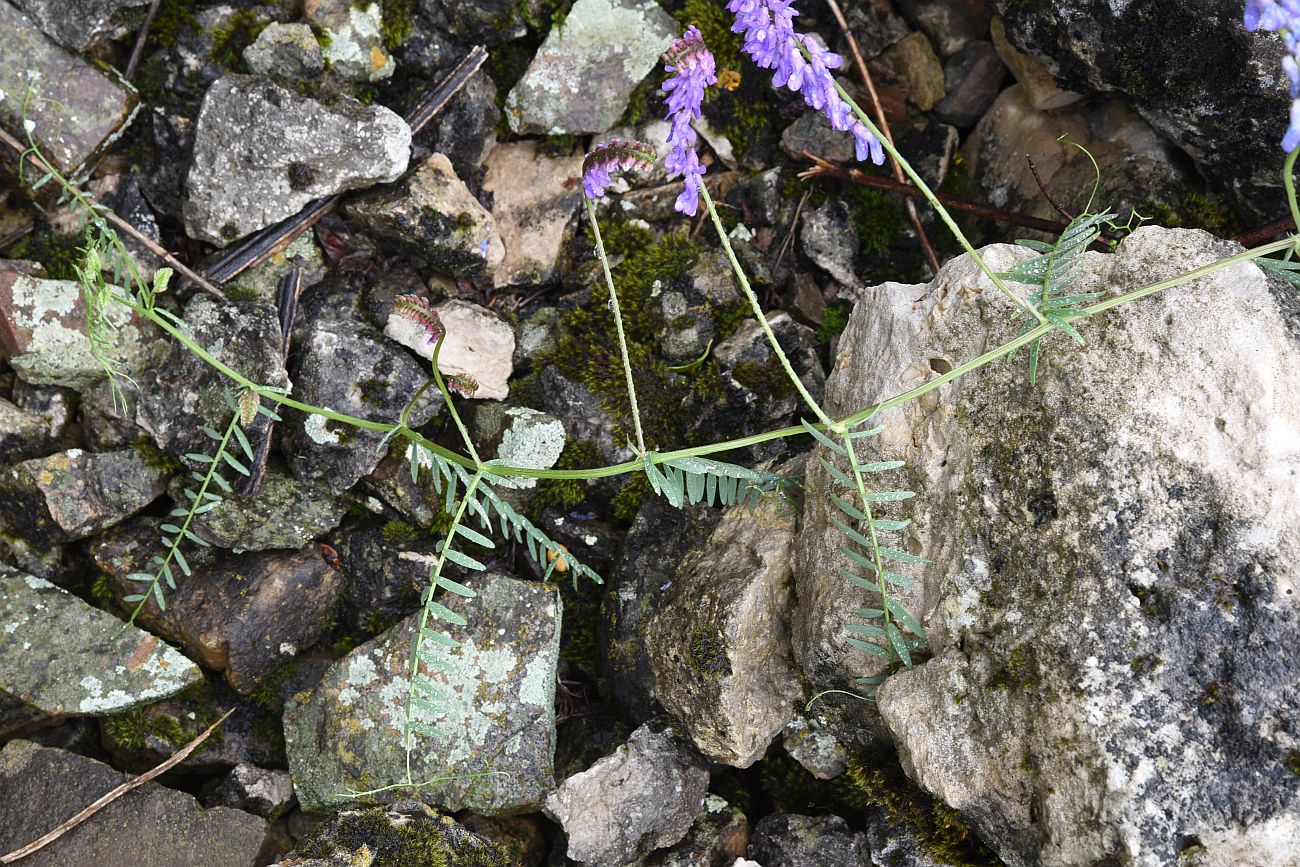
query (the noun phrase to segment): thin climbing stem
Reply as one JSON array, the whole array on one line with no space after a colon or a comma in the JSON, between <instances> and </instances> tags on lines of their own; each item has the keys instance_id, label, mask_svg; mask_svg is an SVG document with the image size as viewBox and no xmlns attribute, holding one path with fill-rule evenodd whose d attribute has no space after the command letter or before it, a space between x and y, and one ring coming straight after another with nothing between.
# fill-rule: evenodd
<instances>
[{"instance_id":1,"label":"thin climbing stem","mask_svg":"<svg viewBox=\"0 0 1300 867\"><path fill-rule=\"evenodd\" d=\"M618 297L600 230L593 200L585 196L584 198L595 241L597 256L602 265L603 272L610 299L610 308L613 314L620 351L635 434L638 454L645 455L646 449L627 344Z\"/></svg>"},{"instance_id":2,"label":"thin climbing stem","mask_svg":"<svg viewBox=\"0 0 1300 867\"><path fill-rule=\"evenodd\" d=\"M881 604L883 624L887 637L885 647L893 653L888 640L888 634L891 621L891 612L889 606L889 591L885 576L886 572L880 552L880 548L873 513L860 466L856 454L853 438L845 433L841 438L846 451L857 493L865 519L877 583L877 591L881 596Z\"/></svg>"},{"instance_id":3,"label":"thin climbing stem","mask_svg":"<svg viewBox=\"0 0 1300 867\"><path fill-rule=\"evenodd\" d=\"M456 409L450 393L438 368L438 359L446 337L445 332L436 343L431 363L433 377L471 458L474 468L480 468L483 462L481 461L466 427L460 417Z\"/></svg>"},{"instance_id":4,"label":"thin climbing stem","mask_svg":"<svg viewBox=\"0 0 1300 867\"><path fill-rule=\"evenodd\" d=\"M698 186L705 205L714 225L726 256L749 303L757 321L767 338L770 345L788 377L801 396L823 425L833 429L836 424L808 391L795 371L770 326L758 300L750 285L746 275L736 256L705 184L701 182Z\"/></svg>"},{"instance_id":5,"label":"thin climbing stem","mask_svg":"<svg viewBox=\"0 0 1300 867\"><path fill-rule=\"evenodd\" d=\"M1294 174L1295 164L1300 153L1300 147L1289 153L1285 159L1283 170L1283 182L1291 215L1298 231L1300 231L1300 207L1297 203Z\"/></svg>"}]
</instances>

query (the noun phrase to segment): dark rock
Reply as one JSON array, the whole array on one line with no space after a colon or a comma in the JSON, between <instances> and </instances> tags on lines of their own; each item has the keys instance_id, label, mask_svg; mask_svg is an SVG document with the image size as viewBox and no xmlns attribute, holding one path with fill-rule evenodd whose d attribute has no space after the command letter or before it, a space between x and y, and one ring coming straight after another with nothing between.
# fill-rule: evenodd
<instances>
[{"instance_id":1,"label":"dark rock","mask_svg":"<svg viewBox=\"0 0 1300 867\"><path fill-rule=\"evenodd\" d=\"M448 105L438 116L438 122L433 124L416 139L417 146L427 146L431 151L445 155L459 178L474 179L496 143L496 131L499 114L496 86L486 70L481 70L470 77Z\"/></svg>"},{"instance_id":2,"label":"dark rock","mask_svg":"<svg viewBox=\"0 0 1300 867\"><path fill-rule=\"evenodd\" d=\"M47 457L28 460L0 473L0 513L4 527L42 545L56 544L93 535L122 521L140 511L164 491L168 472L135 449L93 454L74 449Z\"/></svg>"},{"instance_id":3,"label":"dark rock","mask_svg":"<svg viewBox=\"0 0 1300 867\"><path fill-rule=\"evenodd\" d=\"M705 416L716 411L716 423L722 424L729 418L735 435L781 425L798 413L809 413L778 361L758 323L747 318L733 335L714 347L713 355L729 393L727 402L718 404L716 410L705 408ZM826 379L818 355L816 338L811 329L794 321L787 312L782 311L768 316L769 325L803 385L816 400L821 393Z\"/></svg>"},{"instance_id":4,"label":"dark rock","mask_svg":"<svg viewBox=\"0 0 1300 867\"><path fill-rule=\"evenodd\" d=\"M945 62L944 73L946 96L934 108L934 116L943 122L964 128L973 126L984 114L1000 91L1009 72L990 41L972 40Z\"/></svg>"},{"instance_id":5,"label":"dark rock","mask_svg":"<svg viewBox=\"0 0 1300 867\"><path fill-rule=\"evenodd\" d=\"M410 130L402 119L382 106L367 106L345 97L328 106L256 77L235 75L222 78L209 88L197 121L193 158L186 182L187 196L183 207L187 232L193 237L221 247L294 214L312 199L396 179L406 168L410 149Z\"/></svg>"},{"instance_id":6,"label":"dark rock","mask_svg":"<svg viewBox=\"0 0 1300 867\"><path fill-rule=\"evenodd\" d=\"M908 35L910 29L905 19L894 10L893 5L873 2L865 3L855 2L842 5L846 20L865 59L870 59L878 55L890 46ZM847 59L852 55L845 44L835 50Z\"/></svg>"},{"instance_id":7,"label":"dark rock","mask_svg":"<svg viewBox=\"0 0 1300 867\"><path fill-rule=\"evenodd\" d=\"M350 628L372 634L382 632L418 607L420 593L427 584L430 567L436 560L432 539L400 520L383 525L370 524L340 533L336 543L341 569L346 577L343 592L342 618ZM398 471L407 470L403 463Z\"/></svg>"},{"instance_id":8,"label":"dark rock","mask_svg":"<svg viewBox=\"0 0 1300 867\"><path fill-rule=\"evenodd\" d=\"M189 557L195 575L179 580L176 590L167 590L167 609L161 612L151 597L139 614L139 622L182 645L208 668L224 672L233 689L247 695L264 679L318 639L341 590L342 576L330 566L314 545L297 552L260 552L231 556L215 561L206 549L192 551ZM147 570L149 558L163 549L150 523L135 523L104 537L92 550L98 566L111 577L110 586L118 599L141 591L139 585L127 578L130 573Z\"/></svg>"},{"instance_id":9,"label":"dark rock","mask_svg":"<svg viewBox=\"0 0 1300 867\"><path fill-rule=\"evenodd\" d=\"M785 725L782 742L786 753L816 778L826 780L833 779L846 772L849 756L848 750L827 731L815 717L811 719L797 715Z\"/></svg>"},{"instance_id":10,"label":"dark rock","mask_svg":"<svg viewBox=\"0 0 1300 867\"><path fill-rule=\"evenodd\" d=\"M287 771L262 768L251 764L240 764L231 770L221 784L205 802L205 806L231 806L268 819L274 819L288 809L294 798L293 783Z\"/></svg>"},{"instance_id":11,"label":"dark rock","mask_svg":"<svg viewBox=\"0 0 1300 867\"><path fill-rule=\"evenodd\" d=\"M504 258L504 249L492 215L475 198L455 172L446 156L436 152L399 183L352 199L345 207L345 212L358 228L375 238L394 244L428 263L438 273L450 276L469 276L493 272Z\"/></svg>"},{"instance_id":12,"label":"dark rock","mask_svg":"<svg viewBox=\"0 0 1300 867\"><path fill-rule=\"evenodd\" d=\"M761 819L753 829L749 847L749 856L765 867L871 867L873 863L866 836L849 828L846 822L838 816L815 817L785 814L772 814Z\"/></svg>"},{"instance_id":13,"label":"dark rock","mask_svg":"<svg viewBox=\"0 0 1300 867\"><path fill-rule=\"evenodd\" d=\"M852 221L848 206L842 198L830 198L819 208L806 212L802 221L800 231L800 245L805 255L844 286L853 287L858 283L855 262L859 244L858 233Z\"/></svg>"},{"instance_id":14,"label":"dark rock","mask_svg":"<svg viewBox=\"0 0 1300 867\"><path fill-rule=\"evenodd\" d=\"M1284 43L1272 33L1247 33L1242 26L1242 4L1225 0L1197 3L1169 0L1141 3L1112 3L1107 0L1069 0L1047 4L1025 4L1003 0L996 4L1005 21L1008 42L1039 60L1062 87L1087 95L1102 94L1124 99L1153 127L1191 157L1199 171L1236 205L1260 220L1272 219L1284 207L1280 183L1280 144L1287 122L1290 101L1281 64ZM1152 27L1180 35L1175 39L1151 39Z\"/></svg>"},{"instance_id":15,"label":"dark rock","mask_svg":"<svg viewBox=\"0 0 1300 867\"><path fill-rule=\"evenodd\" d=\"M562 28L553 28L529 67L506 99L505 111L512 130L521 134L569 134L600 133L609 129L622 114L635 87L654 68L676 34L677 27L671 17L653 0L577 0Z\"/></svg>"},{"instance_id":16,"label":"dark rock","mask_svg":"<svg viewBox=\"0 0 1300 867\"><path fill-rule=\"evenodd\" d=\"M76 3L65 0L15 0L15 5L36 21L40 28L53 39L72 51L83 52L96 43L120 38L131 32L132 10L148 5L146 0L85 0Z\"/></svg>"},{"instance_id":17,"label":"dark rock","mask_svg":"<svg viewBox=\"0 0 1300 867\"><path fill-rule=\"evenodd\" d=\"M14 403L19 409L35 414L45 422L48 435L52 440L65 441L75 439L75 431L73 436L64 436L68 431L68 426L76 414L78 406L77 395L73 390L54 386L33 385L20 380L15 383L12 396ZM4 456L3 433L0 433L0 460ZM0 406L0 419L4 418L6 414ZM14 462L22 458L14 458L4 462ZM4 426L4 422L0 421L0 431Z\"/></svg>"},{"instance_id":18,"label":"dark rock","mask_svg":"<svg viewBox=\"0 0 1300 867\"><path fill-rule=\"evenodd\" d=\"M899 12L932 41L944 58L948 58L956 54L970 42L974 40L987 38L992 10L983 0L902 0L897 5Z\"/></svg>"},{"instance_id":19,"label":"dark rock","mask_svg":"<svg viewBox=\"0 0 1300 867\"><path fill-rule=\"evenodd\" d=\"M415 394L430 379L428 371L392 342L383 340L377 331L350 319L319 318L311 323L303 341L298 344L298 359L293 371L296 398L306 403L372 421L394 423ZM348 489L377 466L384 454L378 449L384 434L356 428L315 415L307 415L295 410L284 411L283 446L291 470L301 479L322 481L338 494ZM422 395L407 420L412 428L426 423L441 407L441 396L432 387Z\"/></svg>"},{"instance_id":20,"label":"dark rock","mask_svg":"<svg viewBox=\"0 0 1300 867\"><path fill-rule=\"evenodd\" d=\"M418 802L406 800L384 807L345 810L336 814L316 829L284 860L270 867L354 867L359 864L391 865L406 864L480 864L486 867L507 867L511 864L504 849Z\"/></svg>"},{"instance_id":21,"label":"dark rock","mask_svg":"<svg viewBox=\"0 0 1300 867\"><path fill-rule=\"evenodd\" d=\"M0 399L0 464L7 465L40 455L48 451L53 444L48 422L36 413L25 410L6 400Z\"/></svg>"},{"instance_id":22,"label":"dark rock","mask_svg":"<svg viewBox=\"0 0 1300 867\"><path fill-rule=\"evenodd\" d=\"M0 737L28 722L59 716L99 716L139 706L177 693L201 679L199 669L177 651L140 629L127 626L120 637L114 637L123 623L44 580L0 566L0 624L5 638L0 643Z\"/></svg>"},{"instance_id":23,"label":"dark rock","mask_svg":"<svg viewBox=\"0 0 1300 867\"><path fill-rule=\"evenodd\" d=\"M635 858L681 841L688 831L705 801L709 777L706 764L694 751L678 742L671 731L657 732L645 725L634 731L626 743L582 772L568 778L546 799L545 812L563 826L567 836L567 856L595 867L618 867Z\"/></svg>"},{"instance_id":24,"label":"dark rock","mask_svg":"<svg viewBox=\"0 0 1300 867\"><path fill-rule=\"evenodd\" d=\"M424 667L421 674L445 695L442 714L413 707L417 722L445 731L444 739L421 737L409 759L412 778L433 781L419 789L420 800L450 809L466 808L487 814L535 811L553 785L554 697L559 646L560 600L555 588L489 573L473 575L464 582L479 593L474 599L444 595L443 602L470 622L464 627L437 624L461 646L433 651L448 664L446 671ZM290 766L302 808L315 810L349 801L348 790L381 787L408 779L408 757L403 744L413 636L422 615L415 614L334 664L309 698L294 697L285 710L285 734ZM373 795L376 799L392 801L399 793L395 789Z\"/></svg>"},{"instance_id":25,"label":"dark rock","mask_svg":"<svg viewBox=\"0 0 1300 867\"><path fill-rule=\"evenodd\" d=\"M618 426L601 405L600 399L582 384L569 379L552 364L542 368L540 377L542 398L540 407L562 421L570 441L594 444L603 462L612 463L628 460L632 454L625 441L615 439Z\"/></svg>"},{"instance_id":26,"label":"dark rock","mask_svg":"<svg viewBox=\"0 0 1300 867\"><path fill-rule=\"evenodd\" d=\"M716 795L706 795L703 806L687 834L681 841L667 849L655 852L637 863L637 867L714 867L718 865L734 867L736 860L746 854L749 837L749 823L744 813Z\"/></svg>"},{"instance_id":27,"label":"dark rock","mask_svg":"<svg viewBox=\"0 0 1300 867\"><path fill-rule=\"evenodd\" d=\"M325 60L318 41L310 26L304 23L272 23L265 28L251 45L244 49L243 56L252 73L277 78L311 81L325 73Z\"/></svg>"},{"instance_id":28,"label":"dark rock","mask_svg":"<svg viewBox=\"0 0 1300 867\"><path fill-rule=\"evenodd\" d=\"M27 142L26 122L31 122L31 135L42 154L59 170L67 175L90 160L128 123L137 105L134 91L113 72L101 70L50 40L38 30L35 22L10 4L0 4L0 32L5 35L4 51L0 58L0 125L21 141Z\"/></svg>"},{"instance_id":29,"label":"dark rock","mask_svg":"<svg viewBox=\"0 0 1300 867\"><path fill-rule=\"evenodd\" d=\"M491 48L518 39L528 32L527 22L536 21L542 9L541 0L476 0L472 3L465 0L420 0L421 11L443 31L461 39L473 42L481 42Z\"/></svg>"},{"instance_id":30,"label":"dark rock","mask_svg":"<svg viewBox=\"0 0 1300 867\"><path fill-rule=\"evenodd\" d=\"M109 867L242 867L265 863L266 820L223 806L204 811L191 795L148 782L121 797L49 845L22 860L32 867L62 867L93 864ZM56 749L42 747L19 739L0 749L0 849L10 852L66 821L72 812L125 782L127 777L104 763Z\"/></svg>"},{"instance_id":31,"label":"dark rock","mask_svg":"<svg viewBox=\"0 0 1300 867\"><path fill-rule=\"evenodd\" d=\"M665 325L658 338L657 348L664 359L675 364L689 363L699 358L711 348L714 335L714 327L707 307L689 304L684 294L673 289L659 294L660 313Z\"/></svg>"},{"instance_id":32,"label":"dark rock","mask_svg":"<svg viewBox=\"0 0 1300 867\"><path fill-rule=\"evenodd\" d=\"M853 137L832 129L820 112L809 110L804 112L781 133L781 149L793 160L806 160L802 153L806 151L828 161L839 163L850 163L856 159Z\"/></svg>"}]
</instances>

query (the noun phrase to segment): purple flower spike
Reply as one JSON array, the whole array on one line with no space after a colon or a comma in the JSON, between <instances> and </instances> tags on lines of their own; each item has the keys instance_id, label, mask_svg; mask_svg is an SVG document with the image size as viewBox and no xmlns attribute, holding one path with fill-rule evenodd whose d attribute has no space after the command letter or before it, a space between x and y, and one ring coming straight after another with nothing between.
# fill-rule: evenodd
<instances>
[{"instance_id":1,"label":"purple flower spike","mask_svg":"<svg viewBox=\"0 0 1300 867\"><path fill-rule=\"evenodd\" d=\"M730 0L726 8L736 16L732 31L744 34L742 48L759 67L774 70L772 85L801 94L808 106L822 112L836 130L852 132L857 159L883 164L884 154L881 144L865 125L855 118L837 90L830 70L841 67L844 59L822 46L814 37L794 32L793 17L799 14L792 6L793 0ZM801 46L809 55L805 59Z\"/></svg>"},{"instance_id":2,"label":"purple flower spike","mask_svg":"<svg viewBox=\"0 0 1300 867\"><path fill-rule=\"evenodd\" d=\"M606 142L598 145L583 160L583 183L585 194L592 199L601 198L612 181L612 173L630 171L649 172L657 162L657 154L654 148L642 142L617 138L613 138Z\"/></svg>"},{"instance_id":3,"label":"purple flower spike","mask_svg":"<svg viewBox=\"0 0 1300 867\"><path fill-rule=\"evenodd\" d=\"M683 37L673 42L663 57L666 72L672 73L661 88L668 95L666 100L670 130L667 141L669 152L664 162L670 177L682 175L684 188L673 206L678 212L692 216L697 213L700 179L706 170L699 162L695 147L698 139L690 121L699 117L705 89L717 82L714 57L708 49L697 27L691 25L685 32Z\"/></svg>"},{"instance_id":4,"label":"purple flower spike","mask_svg":"<svg viewBox=\"0 0 1300 867\"><path fill-rule=\"evenodd\" d=\"M1283 60L1283 68L1289 79L1292 102L1287 130L1281 143L1283 151L1290 154L1300 146L1300 0L1245 0L1244 23L1247 30L1253 32L1259 29L1278 32L1283 38L1288 54Z\"/></svg>"}]
</instances>

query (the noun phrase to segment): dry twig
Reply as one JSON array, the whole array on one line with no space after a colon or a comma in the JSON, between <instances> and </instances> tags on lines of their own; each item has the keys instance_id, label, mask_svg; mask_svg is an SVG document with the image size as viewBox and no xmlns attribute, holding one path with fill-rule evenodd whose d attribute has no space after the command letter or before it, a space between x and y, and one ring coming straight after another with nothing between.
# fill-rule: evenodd
<instances>
[{"instance_id":1,"label":"dry twig","mask_svg":"<svg viewBox=\"0 0 1300 867\"><path fill-rule=\"evenodd\" d=\"M140 62L151 27L160 6L160 0L152 0L143 22L138 32L137 38L128 62L123 74L124 78L131 80Z\"/></svg>"}]
</instances>

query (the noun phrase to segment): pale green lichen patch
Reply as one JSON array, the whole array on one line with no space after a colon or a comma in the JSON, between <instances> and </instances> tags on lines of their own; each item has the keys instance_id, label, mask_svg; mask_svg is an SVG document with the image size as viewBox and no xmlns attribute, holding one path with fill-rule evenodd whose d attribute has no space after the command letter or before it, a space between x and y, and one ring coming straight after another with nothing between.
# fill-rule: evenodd
<instances>
[{"instance_id":1,"label":"pale green lichen patch","mask_svg":"<svg viewBox=\"0 0 1300 867\"><path fill-rule=\"evenodd\" d=\"M510 408L505 412L507 425L497 452L497 459L514 466L542 469L548 469L556 465L565 444L565 433L563 425L560 421L542 412L524 407ZM504 477L497 482L498 486L526 489L536 486L536 479L520 477Z\"/></svg>"}]
</instances>

